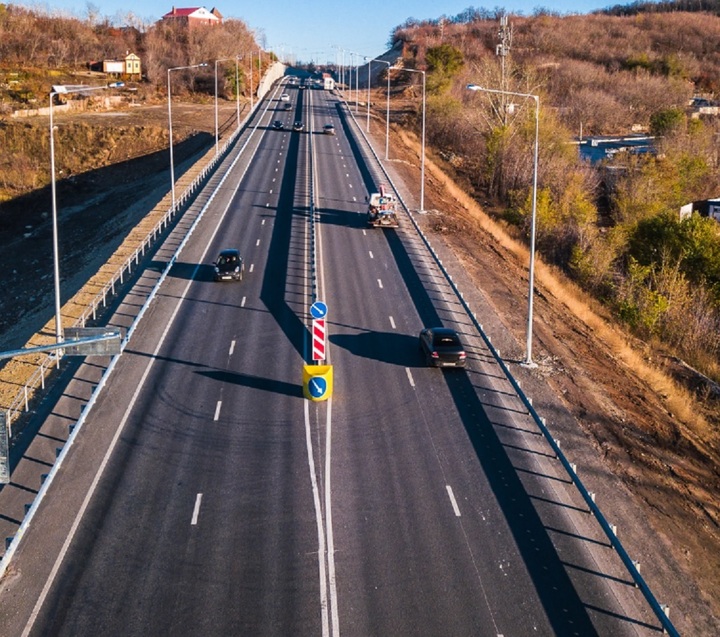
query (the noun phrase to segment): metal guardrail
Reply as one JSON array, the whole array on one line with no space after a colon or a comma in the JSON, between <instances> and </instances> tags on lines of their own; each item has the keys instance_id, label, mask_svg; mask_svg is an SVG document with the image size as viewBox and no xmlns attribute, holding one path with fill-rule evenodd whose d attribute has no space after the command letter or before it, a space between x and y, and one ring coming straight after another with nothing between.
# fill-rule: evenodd
<instances>
[{"instance_id":1,"label":"metal guardrail","mask_svg":"<svg viewBox=\"0 0 720 637\"><path fill-rule=\"evenodd\" d=\"M395 192L409 219L443 275L497 363L516 392L518 396L580 494L588 508L588 513L595 517L613 549L616 551L636 587L640 590L665 632L673 637L681 635L669 619L669 607L659 603L640 573L637 563L632 560L617 536L614 526L609 523L596 503L594 494L587 489L578 475L575 464L569 461L561 449L560 442L553 437L542 417L535 410L530 399L526 395L485 332L481 324L443 264L442 261L401 196L399 191L353 113L346 102L347 110L363 140L384 176Z\"/></svg>"},{"instance_id":2,"label":"metal guardrail","mask_svg":"<svg viewBox=\"0 0 720 637\"><path fill-rule=\"evenodd\" d=\"M117 290L133 272L133 266L138 266L147 251L157 243L158 239L167 228L177 213L202 185L208 176L225 156L229 148L257 109L249 112L246 117L207 164L180 195L176 200L175 207L171 206L161 218L142 240L140 244L121 265L90 302L87 307L71 326L74 327L85 327L88 322L96 320L100 310L107 308L109 299L114 298ZM19 418L21 413L29 411L30 401L37 390L45 390L45 380L53 367L59 367L61 357L54 353L44 358L6 409L6 419L10 438L12 438L12 423Z\"/></svg>"}]
</instances>

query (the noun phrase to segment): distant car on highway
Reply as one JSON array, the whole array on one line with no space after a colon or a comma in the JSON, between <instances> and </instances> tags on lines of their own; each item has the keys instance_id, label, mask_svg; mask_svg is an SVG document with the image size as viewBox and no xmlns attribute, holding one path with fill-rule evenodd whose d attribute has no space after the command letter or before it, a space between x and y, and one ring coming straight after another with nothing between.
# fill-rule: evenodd
<instances>
[{"instance_id":1,"label":"distant car on highway","mask_svg":"<svg viewBox=\"0 0 720 637\"><path fill-rule=\"evenodd\" d=\"M304 125L302 121L295 121L293 125L293 131L299 131L297 132L303 131L304 127Z\"/></svg>"},{"instance_id":2,"label":"distant car on highway","mask_svg":"<svg viewBox=\"0 0 720 637\"><path fill-rule=\"evenodd\" d=\"M440 327L424 328L419 335L420 348L424 355L428 365L438 367L465 367L466 361L466 353L458 333L450 328Z\"/></svg>"},{"instance_id":3,"label":"distant car on highway","mask_svg":"<svg viewBox=\"0 0 720 637\"><path fill-rule=\"evenodd\" d=\"M286 102L290 100L290 98L289 94L285 93L282 93L280 96L280 100Z\"/></svg>"},{"instance_id":4,"label":"distant car on highway","mask_svg":"<svg viewBox=\"0 0 720 637\"><path fill-rule=\"evenodd\" d=\"M335 133L335 128L333 124L329 123L330 124L326 124L323 128L323 133L329 135L334 135Z\"/></svg>"},{"instance_id":5,"label":"distant car on highway","mask_svg":"<svg viewBox=\"0 0 720 637\"><path fill-rule=\"evenodd\" d=\"M219 254L216 261L213 263L214 267L214 277L215 281L233 280L243 280L244 264L238 249L224 249Z\"/></svg>"},{"instance_id":6,"label":"distant car on highway","mask_svg":"<svg viewBox=\"0 0 720 637\"><path fill-rule=\"evenodd\" d=\"M272 125L272 128L276 130L282 130L284 129L284 125L282 121L280 120L275 120Z\"/></svg>"}]
</instances>

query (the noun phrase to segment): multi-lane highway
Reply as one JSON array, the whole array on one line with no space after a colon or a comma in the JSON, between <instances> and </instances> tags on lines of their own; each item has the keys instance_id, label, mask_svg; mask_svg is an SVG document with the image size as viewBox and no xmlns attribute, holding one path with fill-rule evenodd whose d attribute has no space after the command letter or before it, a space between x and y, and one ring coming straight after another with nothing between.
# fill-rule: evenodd
<instances>
[{"instance_id":1,"label":"multi-lane highway","mask_svg":"<svg viewBox=\"0 0 720 637\"><path fill-rule=\"evenodd\" d=\"M656 633L656 622L593 521L409 221L396 231L366 228L364 198L380 178L378 167L364 165L365 149L357 126L336 93L287 86L274 92L256 113L252 156L234 167L187 243L93 409L15 557L0 598L0 633L10 635L631 635ZM308 359L308 308L312 300L310 218L313 202L317 229L317 293L328 304L329 354L336 382L331 400L312 404L302 397L302 366ZM467 343L469 362L465 371L425 368L416 339L421 327L441 324L457 327ZM222 248L238 248L247 264L243 282L214 283L211 263ZM281 90L290 94L291 110L278 99ZM336 135L321 134L326 123L334 123ZM304 121L304 132L288 130L296 120ZM272 130L275 119L284 121L285 130Z\"/></svg>"}]
</instances>

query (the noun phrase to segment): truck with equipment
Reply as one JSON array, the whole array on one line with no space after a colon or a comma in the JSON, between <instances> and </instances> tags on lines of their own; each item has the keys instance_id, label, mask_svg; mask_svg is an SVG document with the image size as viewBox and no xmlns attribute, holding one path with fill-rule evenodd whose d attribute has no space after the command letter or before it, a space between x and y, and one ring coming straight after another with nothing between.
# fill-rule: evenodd
<instances>
[{"instance_id":1,"label":"truck with equipment","mask_svg":"<svg viewBox=\"0 0 720 637\"><path fill-rule=\"evenodd\" d=\"M370 194L368 200L368 223L371 227L394 228L399 227L399 223L396 209L397 203L397 198L386 190L386 186L382 185L379 188L380 192Z\"/></svg>"}]
</instances>

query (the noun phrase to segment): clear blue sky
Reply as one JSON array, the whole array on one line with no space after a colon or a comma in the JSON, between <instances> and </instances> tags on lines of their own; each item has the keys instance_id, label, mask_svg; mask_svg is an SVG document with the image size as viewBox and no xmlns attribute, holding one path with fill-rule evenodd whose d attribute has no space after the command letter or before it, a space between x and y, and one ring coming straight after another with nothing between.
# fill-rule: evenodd
<instances>
[{"instance_id":1,"label":"clear blue sky","mask_svg":"<svg viewBox=\"0 0 720 637\"><path fill-rule=\"evenodd\" d=\"M617 4L629 4L630 0L604 2L600 0L563 0L545 3L536 1L516 0L506 4L483 5L467 0L415 0L407 3L396 0L355 0L341 2L326 0L310 0L291 2L284 0L250 0L243 2L218 0L217 4L175 1L175 6L180 8L205 6L209 11L215 6L225 18L242 19L257 35L258 42L264 36L266 48L306 61L311 59L322 62L335 59L336 47L374 57L384 52L392 29L410 18L421 20L455 16L470 6L493 10L500 6L510 13L531 15L536 7L547 7L558 13L583 13ZM122 24L122 18L130 12L146 23L152 23L171 10L174 1L150 0L54 0L49 3L10 0L9 4L19 4L43 9L51 13L58 11L85 19L90 11L102 18L109 18L113 23Z\"/></svg>"}]
</instances>

